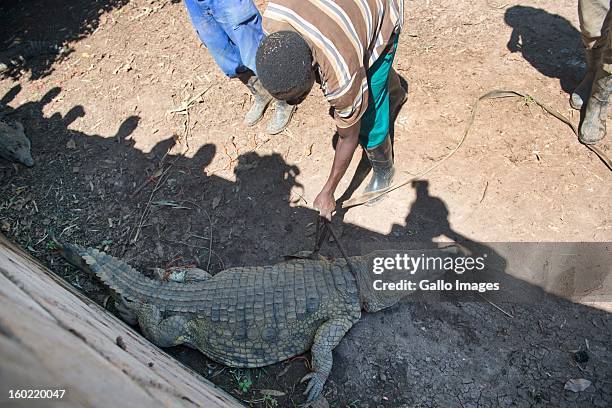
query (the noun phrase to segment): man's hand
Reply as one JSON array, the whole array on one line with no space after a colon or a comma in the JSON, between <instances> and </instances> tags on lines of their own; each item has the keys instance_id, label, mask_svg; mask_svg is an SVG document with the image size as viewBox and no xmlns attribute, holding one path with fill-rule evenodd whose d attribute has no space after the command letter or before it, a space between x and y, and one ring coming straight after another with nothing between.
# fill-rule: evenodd
<instances>
[{"instance_id":1,"label":"man's hand","mask_svg":"<svg viewBox=\"0 0 612 408\"><path fill-rule=\"evenodd\" d=\"M318 210L320 216L330 221L332 213L335 209L336 203L332 192L324 189L319 193L314 202L314 208Z\"/></svg>"},{"instance_id":2,"label":"man's hand","mask_svg":"<svg viewBox=\"0 0 612 408\"><path fill-rule=\"evenodd\" d=\"M341 179L345 173L349 165L359 141L360 120L355 124L348 128L338 128L337 131L339 136L337 144L331 171L327 181L322 190L316 198L314 202L315 209L319 210L320 216L330 221L332 213L335 209L335 204L334 193Z\"/></svg>"}]
</instances>

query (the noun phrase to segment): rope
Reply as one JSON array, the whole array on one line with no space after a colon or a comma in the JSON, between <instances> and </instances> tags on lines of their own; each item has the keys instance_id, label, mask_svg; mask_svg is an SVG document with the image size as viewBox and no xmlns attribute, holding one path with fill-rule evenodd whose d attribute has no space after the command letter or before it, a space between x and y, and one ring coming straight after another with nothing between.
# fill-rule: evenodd
<instances>
[{"instance_id":1,"label":"rope","mask_svg":"<svg viewBox=\"0 0 612 408\"><path fill-rule=\"evenodd\" d=\"M578 136L578 130L574 124L566 117L551 107L528 94L513 90L492 90L480 96L474 105L471 112L470 118L462 137L458 144L442 159L429 168L422 172L407 180L396 182L386 189L381 191L366 193L348 200L342 203L342 208L348 208L361 205L369 201L382 196L392 191L412 183L413 182L420 179L440 166L448 159L454 155L464 143L474 122L478 107L481 101L489 99L497 99L504 98L519 97L532 100L543 109L554 117L568 125L576 136ZM605 153L598 146L583 144L590 150L612 171L612 163Z\"/></svg>"},{"instance_id":2,"label":"rope","mask_svg":"<svg viewBox=\"0 0 612 408\"><path fill-rule=\"evenodd\" d=\"M420 179L427 174L434 170L455 154L463 144L467 138L473 124L480 102L484 100L506 98L519 97L531 100L554 117L568 125L576 136L578 136L578 130L574 124L566 117L551 107L528 94L513 90L492 90L480 96L472 108L470 117L468 123L461 139L457 145L442 159L426 170L407 180L395 183L383 191L367 193L346 201L342 204L342 208L348 208L361 205L373 199L377 198ZM331 226L329 221L323 219L317 214L316 228L314 249L310 258L315 258L329 234L331 234L337 246L345 260L351 272L356 280L363 279L361 275L356 273L340 241ZM612 162L602 150L596 146L584 144L587 148L597 155L600 160L607 166L609 170L612 170Z\"/></svg>"}]
</instances>

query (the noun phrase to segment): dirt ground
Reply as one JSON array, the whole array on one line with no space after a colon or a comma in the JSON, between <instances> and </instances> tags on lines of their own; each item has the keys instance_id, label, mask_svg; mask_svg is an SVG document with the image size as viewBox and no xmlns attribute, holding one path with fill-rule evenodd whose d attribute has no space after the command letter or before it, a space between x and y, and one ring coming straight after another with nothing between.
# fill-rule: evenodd
<instances>
[{"instance_id":1,"label":"dirt ground","mask_svg":"<svg viewBox=\"0 0 612 408\"><path fill-rule=\"evenodd\" d=\"M333 154L334 125L321 92L316 88L297 111L289 128L278 136L265 135L266 120L250 129L240 123L249 105L249 94L239 81L226 79L200 44L180 1L165 0L81 0L9 1L0 4L0 51L17 41L42 40L71 46L69 55L29 57L0 80L0 107L8 120L20 120L31 140L35 166L29 169L0 160L0 229L97 302L104 303L109 292L58 258L49 237L53 234L71 242L100 247L147 273L152 268L195 264L214 273L230 266L276 263L285 255L312 248L315 214L310 205L326 179ZM334 352L335 364L324 394L333 407L490 407L505 406L606 407L612 405L612 323L609 313L538 291L534 302L505 304L502 311L478 299L440 302L408 301L382 313L365 315ZM611 173L594 154L579 143L568 127L526 99L484 101L465 144L422 182L397 190L376 206L353 208L334 221L350 254L358 254L365 248L453 240L475 242L612 242ZM459 143L475 100L489 89L517 89L538 97L578 124L579 114L568 107L568 93L579 81L584 69L575 0L537 0L508 3L496 0L405 0L405 22L395 66L409 84L409 99L395 121L395 155L400 178L420 173L446 156ZM179 347L169 352L250 406L295 406L305 401L298 380L308 371L302 357L257 370L235 370L216 364L197 352ZM563 389L569 378L587 378L593 385L578 394ZM588 350L589 361L577 364L574 351ZM324 248L325 255L340 256L331 243ZM338 189L338 197L350 184L348 175ZM600 147L610 155L610 136ZM262 389L276 390L275 396L263 397ZM358 152L348 174L352 175L359 158Z\"/></svg>"}]
</instances>

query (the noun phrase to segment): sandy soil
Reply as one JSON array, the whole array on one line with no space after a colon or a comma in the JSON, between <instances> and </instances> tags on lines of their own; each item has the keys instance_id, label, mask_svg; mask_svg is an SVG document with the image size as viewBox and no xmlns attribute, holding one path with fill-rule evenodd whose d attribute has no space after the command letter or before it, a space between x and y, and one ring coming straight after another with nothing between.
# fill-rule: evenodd
<instances>
[{"instance_id":1,"label":"sandy soil","mask_svg":"<svg viewBox=\"0 0 612 408\"><path fill-rule=\"evenodd\" d=\"M240 82L226 79L200 44L179 1L160 0L77 0L70 3L51 1L4 1L0 7L0 50L19 40L43 40L71 46L69 55L31 57L0 80L1 108L8 119L22 121L31 140L36 166L30 169L0 161L0 226L2 231L98 302L104 302L109 292L56 257L49 239L52 233L67 240L102 248L147 273L153 266L198 265L214 273L230 266L276 263L285 255L312 248L314 212L310 205L325 180L333 154L334 125L318 88L298 109L289 128L278 136L265 135L266 120L250 129L240 123L249 105L249 94ZM408 301L383 313L365 316L336 349L334 369L325 390L331 406L455 406L459 407L496 406L611 406L610 314L562 299L535 289L537 301L504 305L510 317L483 301ZM611 174L599 159L578 142L568 127L526 99L484 101L465 144L421 183L395 191L377 206L353 208L334 221L352 255L366 248L460 239L472 242L610 242L612 237ZM579 81L584 70L575 2L567 0L536 0L511 3L489 0L406 1L406 19L395 67L409 84L409 99L395 122L395 149L399 178L423 172L444 157L459 143L475 100L489 89L516 89L534 95L577 123L580 115L568 106L568 93ZM226 368L187 348L171 349L173 354L251 406L294 406L304 401L298 380L306 371L303 357L251 372ZM587 378L594 384L577 395L562 388L569 378ZM577 365L572 352L589 346L590 361ZM260 389L274 389L285 394L263 399ZM327 245L325 255L340 256L333 245ZM350 183L348 175L338 190L338 197ZM610 137L600 147L610 154ZM358 152L348 174L352 175L360 156Z\"/></svg>"}]
</instances>

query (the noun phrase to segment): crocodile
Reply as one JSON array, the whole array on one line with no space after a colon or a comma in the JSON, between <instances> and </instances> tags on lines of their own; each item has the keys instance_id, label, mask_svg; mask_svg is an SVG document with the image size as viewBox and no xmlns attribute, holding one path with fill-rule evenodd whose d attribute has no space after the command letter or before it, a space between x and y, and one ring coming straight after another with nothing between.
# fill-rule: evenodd
<instances>
[{"instance_id":1,"label":"crocodile","mask_svg":"<svg viewBox=\"0 0 612 408\"><path fill-rule=\"evenodd\" d=\"M381 251L364 255L331 261L327 260L297 259L269 266L237 267L224 270L212 276L201 269L189 269L172 273L177 281L148 278L123 261L94 248L86 248L71 244L58 243L61 255L73 265L97 277L117 295L116 304L122 318L129 322L137 322L144 336L159 347L184 345L197 349L213 360L230 367L253 368L274 364L311 350L311 371L300 382L309 381L305 393L309 402L318 398L331 371L333 362L332 351L354 324L360 320L362 311L375 312L395 305L408 291L379 291L373 289L373 280L381 277L372 273L372 261ZM424 254L458 254L458 245L442 248L414 251L414 257Z\"/></svg>"}]
</instances>

